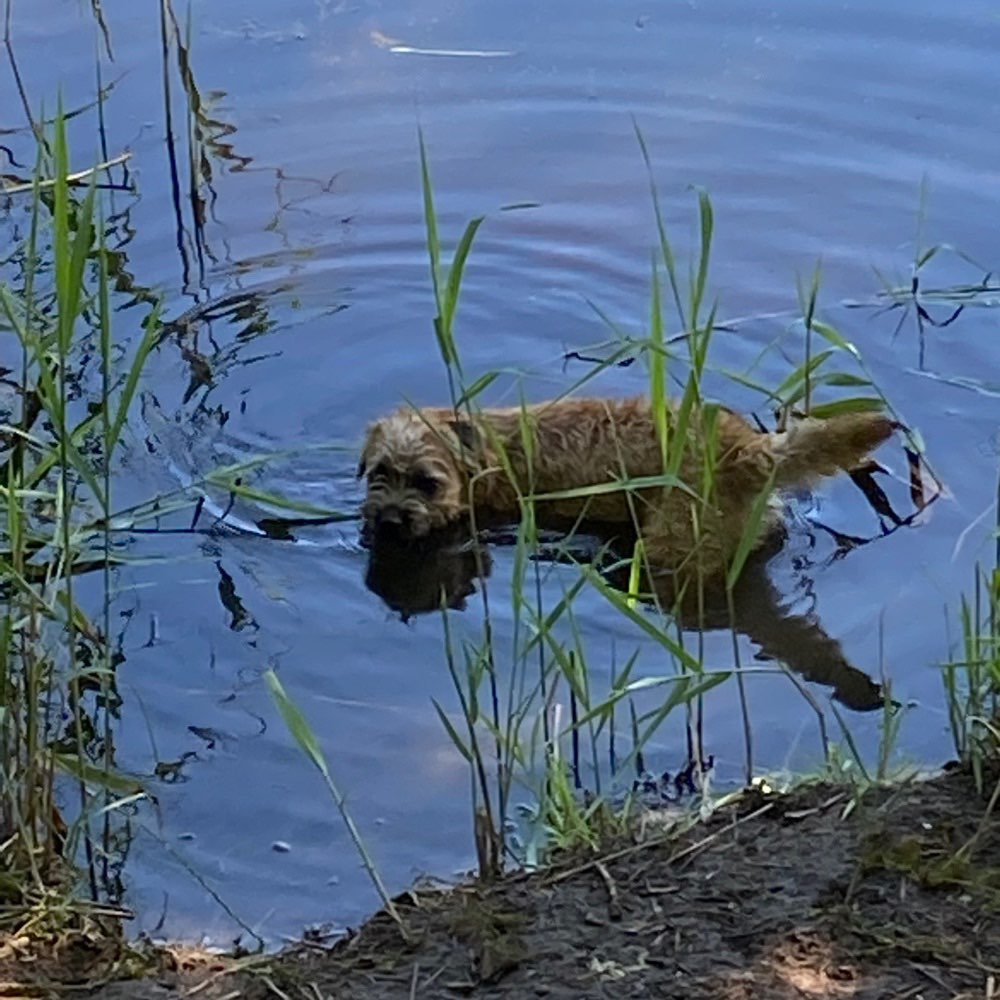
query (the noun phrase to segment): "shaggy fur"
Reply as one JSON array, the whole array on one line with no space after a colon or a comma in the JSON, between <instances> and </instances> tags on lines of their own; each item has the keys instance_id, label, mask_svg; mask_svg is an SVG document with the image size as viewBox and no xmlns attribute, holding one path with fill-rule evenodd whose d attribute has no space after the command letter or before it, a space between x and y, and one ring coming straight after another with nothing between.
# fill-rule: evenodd
<instances>
[{"instance_id":1,"label":"shaggy fur","mask_svg":"<svg viewBox=\"0 0 1000 1000\"><path fill-rule=\"evenodd\" d=\"M893 432L893 422L883 414L843 414L824 420L805 418L783 433L761 433L740 416L721 407L705 406L691 415L678 476L686 488L661 486L543 499L547 495L663 474L663 455L649 401L641 399L568 398L525 408L487 409L469 417L444 408L401 409L369 426L358 474L367 477L367 496L362 509L367 533L387 531L403 537L422 537L467 515L472 507L480 521L518 518L524 496L538 497L539 516L637 524L652 566L673 570L696 567L703 576L724 572L739 547L758 497L773 490L801 486L855 467ZM758 545L777 516L769 510L754 541ZM715 468L712 485L704 488L706 463ZM677 415L668 411L668 439Z\"/></svg>"}]
</instances>

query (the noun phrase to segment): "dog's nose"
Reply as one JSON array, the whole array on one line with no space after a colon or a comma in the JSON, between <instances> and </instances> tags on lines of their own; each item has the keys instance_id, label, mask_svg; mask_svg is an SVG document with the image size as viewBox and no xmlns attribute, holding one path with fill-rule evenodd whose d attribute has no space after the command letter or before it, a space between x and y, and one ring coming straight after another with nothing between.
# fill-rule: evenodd
<instances>
[{"instance_id":1,"label":"dog's nose","mask_svg":"<svg viewBox=\"0 0 1000 1000\"><path fill-rule=\"evenodd\" d=\"M401 540L409 537L411 532L411 526L409 518L403 510L396 506L388 506L377 512L374 523L374 528L377 533L384 538Z\"/></svg>"},{"instance_id":2,"label":"dog's nose","mask_svg":"<svg viewBox=\"0 0 1000 1000\"><path fill-rule=\"evenodd\" d=\"M379 526L388 525L392 525L397 527L402 526L403 520L401 511L398 507L390 506L380 510L377 515L376 521Z\"/></svg>"}]
</instances>

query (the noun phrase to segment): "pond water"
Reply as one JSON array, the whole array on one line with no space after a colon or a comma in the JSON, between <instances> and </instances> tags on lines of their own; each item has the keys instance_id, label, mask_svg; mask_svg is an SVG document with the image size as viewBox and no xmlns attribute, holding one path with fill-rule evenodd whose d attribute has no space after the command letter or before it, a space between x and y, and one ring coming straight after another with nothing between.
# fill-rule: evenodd
<instances>
[{"instance_id":1,"label":"pond water","mask_svg":"<svg viewBox=\"0 0 1000 1000\"><path fill-rule=\"evenodd\" d=\"M770 564L774 607L813 617L854 667L891 680L894 697L908 706L897 750L901 761L939 763L951 750L939 667L955 643L957 602L990 548L998 460L997 291L974 294L950 326L924 325L876 297L885 278L908 288L916 247L950 243L921 273L922 288L975 285L1000 263L997 216L1000 187L1000 13L987 0L857 0L816 6L792 0L609 4L591 0L481 4L402 0L216 0L181 9L164 59L159 15L150 4L104 3L112 62L87 4L41 0L14 6L13 46L31 106L86 106L95 99L95 49L107 95L102 149L93 107L71 121L74 167L129 150L136 192L109 195L123 259L115 337L133 343L144 308L127 306L134 295L161 294L174 331L152 358L116 496L119 508L182 485L211 468L261 453L318 447L266 470L261 485L315 505L349 511L357 507L356 448L368 420L401 402L446 402L447 386L436 346L422 219L417 132L424 129L445 243L453 247L469 217L487 214L467 271L457 330L467 373L510 370L489 389L489 401L558 394L588 369L564 356L610 339L593 306L636 335L647 323L654 218L633 120L647 140L666 221L683 259L696 243L694 184L711 192L717 222L711 283L723 318L751 317L715 336L713 365L745 372L797 315L796 281L822 260L822 315L859 347L877 384L924 439L932 467L949 492L921 520L834 560L835 544L815 519L855 537L879 535L878 518L846 478L801 501L788 545ZM158 763L184 760L178 780L154 779L160 809L139 817L126 872L137 928L225 943L240 931L233 914L273 943L319 921L356 924L377 902L324 788L277 718L260 674L273 665L312 723L369 849L392 891L426 872L447 877L473 864L467 769L437 717L431 699L456 709L438 615L402 620L365 586L367 556L350 521L299 532L297 545L240 531L137 537L115 606L122 630L120 766L151 777ZM784 675L767 671L747 677L757 771L814 768L821 759L815 712ZM638 648L638 675L664 672L663 653L594 592L576 604L596 690ZM705 739L721 783L740 781L745 760L737 687L725 683L705 696ZM492 611L499 647L510 642L512 550L493 549ZM681 718L659 732L646 757L655 770L676 769L686 754ZM760 360L754 376L774 386L802 359L793 336ZM644 391L641 364L604 371L593 388L613 395ZM880 713L840 710L867 755L878 745ZM4 70L1 127L18 130L24 121L11 74ZM729 634L706 634L705 661L722 670L734 662ZM898 476L886 489L907 508L904 451L889 445L883 460ZM823 654L795 634L777 644L807 672ZM759 396L719 380L710 387L734 407L760 407ZM575 571L546 568L546 598L554 602ZM478 635L482 615L473 601L452 627ZM33 160L24 130L4 137L18 162ZM932 319L948 319L959 302L926 300ZM742 656L750 664L759 646L743 637ZM825 709L830 689L809 687Z\"/></svg>"}]
</instances>

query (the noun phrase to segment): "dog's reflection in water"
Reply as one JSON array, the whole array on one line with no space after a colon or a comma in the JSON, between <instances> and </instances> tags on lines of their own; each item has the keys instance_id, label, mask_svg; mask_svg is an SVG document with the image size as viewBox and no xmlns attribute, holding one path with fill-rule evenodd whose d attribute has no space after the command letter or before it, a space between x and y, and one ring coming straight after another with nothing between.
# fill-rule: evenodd
<instances>
[{"instance_id":1,"label":"dog's reflection in water","mask_svg":"<svg viewBox=\"0 0 1000 1000\"><path fill-rule=\"evenodd\" d=\"M734 628L758 647L756 659L779 661L806 680L832 688L834 698L854 711L870 711L885 707L884 690L868 674L852 665L846 658L839 642L827 634L813 613L789 613L768 574L765 565L780 547L781 538L751 556L733 590L731 610L723 588L705 589L699 599L687 599L682 607L676 607L669 575L659 576L653 582L660 607L673 609L685 628L718 629ZM463 611L480 581L490 574L492 563L487 543L470 540L468 532L458 527L415 542L377 536L370 541L366 586L406 621L413 616L448 608ZM629 582L627 569L611 569L604 574L610 585L626 590ZM591 538L590 552L597 552L601 545ZM586 544L573 549L575 555L588 550Z\"/></svg>"},{"instance_id":2,"label":"dog's reflection in water","mask_svg":"<svg viewBox=\"0 0 1000 1000\"><path fill-rule=\"evenodd\" d=\"M392 611L398 613L405 623L414 616L441 610L442 605L452 610L465 610L469 596L476 594L476 581L489 575L492 565L488 546L471 540L467 532L455 529L413 541L382 535L366 541L369 557L365 583L368 589L380 597Z\"/></svg>"}]
</instances>

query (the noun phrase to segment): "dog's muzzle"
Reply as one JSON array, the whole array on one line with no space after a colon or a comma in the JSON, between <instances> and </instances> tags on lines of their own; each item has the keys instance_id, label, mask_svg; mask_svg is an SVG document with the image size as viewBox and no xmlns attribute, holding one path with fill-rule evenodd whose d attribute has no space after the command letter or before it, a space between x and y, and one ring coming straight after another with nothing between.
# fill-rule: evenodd
<instances>
[{"instance_id":1,"label":"dog's muzzle","mask_svg":"<svg viewBox=\"0 0 1000 1000\"><path fill-rule=\"evenodd\" d=\"M365 511L364 521L362 529L362 539L369 542L377 538L389 541L401 542L413 539L420 533L415 530L415 520L405 509L393 504L383 506Z\"/></svg>"}]
</instances>

